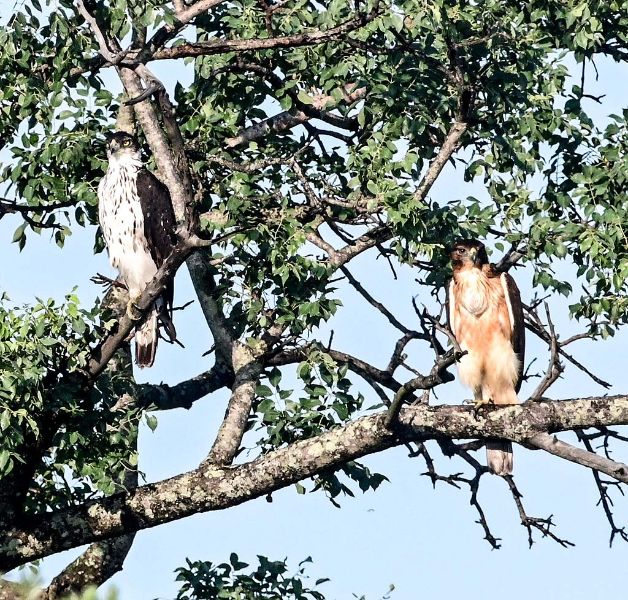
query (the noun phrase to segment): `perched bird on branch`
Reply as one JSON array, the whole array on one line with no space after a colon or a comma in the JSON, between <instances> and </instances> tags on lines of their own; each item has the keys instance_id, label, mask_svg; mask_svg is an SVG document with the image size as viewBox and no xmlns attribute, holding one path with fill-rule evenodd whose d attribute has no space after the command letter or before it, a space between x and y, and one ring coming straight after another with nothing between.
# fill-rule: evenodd
<instances>
[{"instance_id":1,"label":"perched bird on branch","mask_svg":"<svg viewBox=\"0 0 628 600\"><path fill-rule=\"evenodd\" d=\"M129 292L128 315L135 320L141 320L143 315L139 314L135 303L171 251L176 241L176 221L168 189L143 165L137 140L127 132L116 132L107 139L108 168L98 187L99 207L99 219L112 266L118 269ZM154 304L144 322L135 328L135 360L139 367L150 367L154 362L159 335L159 323L163 326L171 341L176 340L176 331L172 322L172 307L174 286L172 280Z\"/></svg>"},{"instance_id":2,"label":"perched bird on branch","mask_svg":"<svg viewBox=\"0 0 628 600\"><path fill-rule=\"evenodd\" d=\"M454 245L450 255L453 268L453 276L448 289L448 316L450 328L461 350L468 352L459 360L458 371L461 381L472 389L476 409L488 404L505 405L518 403L517 393L521 385L524 364L525 342L525 328L520 294L514 280L509 274L497 272L489 262L484 244L476 240L460 240ZM487 466L491 472L500 475L512 474L513 462L512 445L510 441L487 440Z\"/></svg>"}]
</instances>

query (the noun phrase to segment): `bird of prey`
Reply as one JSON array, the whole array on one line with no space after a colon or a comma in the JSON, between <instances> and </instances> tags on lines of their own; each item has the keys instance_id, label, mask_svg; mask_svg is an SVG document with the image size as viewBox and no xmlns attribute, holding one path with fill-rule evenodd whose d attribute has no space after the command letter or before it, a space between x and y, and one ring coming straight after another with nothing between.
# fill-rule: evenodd
<instances>
[{"instance_id":1,"label":"bird of prey","mask_svg":"<svg viewBox=\"0 0 628 600\"><path fill-rule=\"evenodd\" d=\"M450 255L454 274L448 288L448 316L450 328L461 349L467 352L460 360L458 370L461 381L472 389L476 408L488 404L505 405L518 403L517 393L521 384L524 364L525 334L522 305L519 290L510 274L497 272L489 262L484 245L476 240L460 240L454 245ZM486 445L488 470L498 475L507 475L513 472L512 442L500 440L488 440Z\"/></svg>"},{"instance_id":2,"label":"bird of prey","mask_svg":"<svg viewBox=\"0 0 628 600\"><path fill-rule=\"evenodd\" d=\"M143 165L138 143L133 136L125 132L115 132L109 136L107 142L108 168L98 187L99 209L99 220L112 266L118 270L129 293L127 312L132 319L139 320L134 304L171 251L176 241L175 231L176 221L168 189ZM146 319L135 331L135 360L139 367L149 367L153 364L159 336L159 322L163 325L171 341L176 340L176 333L172 321L173 283L170 282L155 303Z\"/></svg>"}]
</instances>

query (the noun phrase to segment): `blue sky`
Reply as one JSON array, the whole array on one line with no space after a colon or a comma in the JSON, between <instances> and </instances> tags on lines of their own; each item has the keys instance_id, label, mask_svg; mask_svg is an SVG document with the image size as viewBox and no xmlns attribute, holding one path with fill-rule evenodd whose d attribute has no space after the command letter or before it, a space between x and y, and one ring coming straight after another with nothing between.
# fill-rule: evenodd
<instances>
[{"instance_id":1,"label":"blue sky","mask_svg":"<svg viewBox=\"0 0 628 600\"><path fill-rule=\"evenodd\" d=\"M186 557L221 562L233 551L249 563L260 553L276 560L288 556L294 569L305 556L312 556L311 577L331 577L322 588L329 598L352 598L352 592L376 600L394 583L393 600L445 598L498 599L506 593L513 600L535 596L571 599L625 597L617 575L625 571L628 546L619 542L609 550L609 533L589 471L544 454L516 447L515 474L530 516L554 516L560 535L576 543L576 548L564 549L548 540L540 540L531 550L505 483L496 477L483 477L480 495L495 535L502 538L502 550L492 551L483 536L466 493L443 485L433 491L420 459L409 459L404 447L367 458L364 463L390 477L377 492L341 499L342 509L334 508L322 494L298 495L293 487L273 494L273 503L260 499L222 512L202 515L139 533L123 570L109 582L118 588L121 600L172 598L175 594L174 569L184 564ZM16 303L31 302L36 296L61 298L77 284L80 297L89 305L101 290L88 281L97 272L113 274L105 255L92 255L94 228L76 228L62 251L45 234L30 237L23 253L10 241L18 220L7 217L0 221L0 290L6 290ZM197 402L190 411L178 410L160 414L156 432L143 428L140 440L140 467L151 482L194 468L208 451L223 414L227 395L223 391ZM387 361L396 337L385 320L362 300L342 290L343 305L334 321L335 347L358 354L382 367ZM162 345L154 368L137 373L140 381L175 383L201 372L212 365L212 358L201 356L213 343L196 304L177 315L177 328L186 349ZM410 269L402 268L395 282L384 260L375 262L373 254L361 256L351 268L369 290L411 326L416 322L410 299L425 301ZM618 384L611 392L627 392L616 374L625 367L626 338L623 334L605 343L574 345L574 353L602 377ZM627 66L601 62L599 82L591 81L589 93L606 93L603 107L589 107L599 120L626 107ZM461 172L449 169L430 194L441 202L482 193L477 184L464 184ZM600 388L570 367L550 394L558 399L603 393ZM580 328L568 319L566 301L553 301L554 319L563 336ZM456 382L437 389L439 402L458 403L470 394ZM71 551L44 561L42 575L50 578L80 551ZM176 278L176 300L179 305L195 296L184 268ZM417 345L408 347L411 364L428 371L432 357ZM171 87L178 77L184 84L190 74L161 64L157 72ZM540 367L545 368L548 349L530 339L528 360L537 356ZM524 269L516 272L525 300L530 298L531 273ZM438 459L442 471L456 472L461 465ZM618 519L627 512L626 500L616 506ZM535 380L523 387L522 398L536 386Z\"/></svg>"}]
</instances>

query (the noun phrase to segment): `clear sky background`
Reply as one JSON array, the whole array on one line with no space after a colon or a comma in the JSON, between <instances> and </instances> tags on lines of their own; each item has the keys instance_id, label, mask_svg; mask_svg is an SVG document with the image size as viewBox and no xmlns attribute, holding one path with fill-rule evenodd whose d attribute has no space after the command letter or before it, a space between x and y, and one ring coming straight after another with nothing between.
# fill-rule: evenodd
<instances>
[{"instance_id":1,"label":"clear sky background","mask_svg":"<svg viewBox=\"0 0 628 600\"><path fill-rule=\"evenodd\" d=\"M321 587L329 599L352 598L353 593L377 600L394 584L393 600L452 598L520 600L532 597L567 599L623 598L628 545L619 542L609 549L609 530L589 471L542 453L515 447L515 475L529 515L543 517L553 514L558 534L577 544L567 550L548 540L538 540L531 550L506 484L499 477L483 477L480 496L494 534L502 539L502 549L494 552L485 540L467 492L441 485L433 492L421 459L408 458L406 448L397 448L365 459L367 466L390 477L377 491L339 499L343 507L337 510L321 493L298 495L293 487L274 493L272 503L259 499L228 510L197 516L139 533L123 570L106 585L118 587L121 600L170 599L176 595L174 568L184 565L186 557L221 562L237 551L241 559L253 563L258 553L274 559L288 558L295 572L300 560L311 555L315 563L308 569L313 579L326 576L332 579ZM61 298L77 284L79 296L88 307L102 290L88 280L97 272L114 275L105 254L92 255L95 227L77 227L61 251L44 231L40 237L31 234L23 253L10 241L18 220L7 216L0 221L0 291L6 291L16 304L32 302L36 296ZM224 390L199 401L188 411L182 409L158 414L159 424L155 433L143 427L140 438L140 467L152 482L195 468L207 453L224 412L227 395ZM334 346L384 367L397 337L385 319L360 298L341 286L342 307L334 320ZM177 316L177 329L186 349L161 344L154 368L136 373L139 381L176 383L210 368L213 358L201 356L213 343L196 303ZM395 282L384 260L375 261L371 251L349 266L376 298L391 308L409 326L417 326L411 299L427 303L426 292L415 283L412 269L401 268ZM615 383L610 393L628 392L625 373L626 334L596 345L586 341L573 346L574 353L601 377ZM598 122L626 107L628 67L606 61L598 63L599 81L589 78L588 93L606 95L602 107L587 106ZM463 183L462 172L448 168L430 194L441 203L483 193L480 185ZM595 396L605 392L569 365L563 379L550 390L552 398ZM554 320L563 337L582 329L568 319L567 302L562 298L552 302ZM81 551L75 549L42 562L42 576L49 579ZM458 403L471 395L456 382L437 388L438 402ZM181 268L176 280L176 302L180 304L195 298L186 270ZM179 66L160 65L157 72L171 88L178 78L184 85L191 76ZM417 345L408 347L411 364L428 372L433 357ZM536 357L539 370L547 366L548 350L529 336L528 361ZM522 268L515 273L525 301L530 300L531 271ZM436 463L442 472L458 472L462 465L440 457ZM628 502L624 499L615 506L618 522L628 522ZM537 379L525 384L520 397L526 398L538 383ZM249 436L244 443L253 448L255 440Z\"/></svg>"}]
</instances>

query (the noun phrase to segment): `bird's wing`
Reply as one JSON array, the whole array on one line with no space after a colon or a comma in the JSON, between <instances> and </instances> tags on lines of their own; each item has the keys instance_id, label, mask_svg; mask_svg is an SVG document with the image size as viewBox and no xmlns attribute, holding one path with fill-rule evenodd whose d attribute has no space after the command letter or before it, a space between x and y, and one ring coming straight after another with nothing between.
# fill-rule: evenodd
<instances>
[{"instance_id":1,"label":"bird's wing","mask_svg":"<svg viewBox=\"0 0 628 600\"><path fill-rule=\"evenodd\" d=\"M455 294L455 288L454 279L452 278L449 283L447 287L447 292L446 303L448 324L450 329L454 336L456 336L455 312L456 312L455 306L457 301Z\"/></svg>"},{"instance_id":2,"label":"bird's wing","mask_svg":"<svg viewBox=\"0 0 628 600\"><path fill-rule=\"evenodd\" d=\"M176 240L175 232L176 228L176 221L168 189L149 170L142 169L138 172L137 181L137 193L140 199L141 206L144 219L144 232L151 255L157 267L161 266L175 244Z\"/></svg>"},{"instance_id":3,"label":"bird's wing","mask_svg":"<svg viewBox=\"0 0 628 600\"><path fill-rule=\"evenodd\" d=\"M515 391L518 392L521 386L524 365L525 353L525 327L522 304L519 290L513 278L507 273L500 274L500 280L504 293L510 318L511 342L514 351L519 361L519 371Z\"/></svg>"},{"instance_id":4,"label":"bird's wing","mask_svg":"<svg viewBox=\"0 0 628 600\"><path fill-rule=\"evenodd\" d=\"M138 173L137 180L137 193L140 199L141 206L144 219L144 234L146 238L151 256L157 267L161 266L166 258L171 252L176 242L176 221L168 188L163 184L149 171L142 168ZM170 281L166 286L163 295L166 305L164 311L158 306L159 317L166 329L171 340L176 339L176 332L172 320L172 311L174 291L174 282Z\"/></svg>"}]
</instances>

